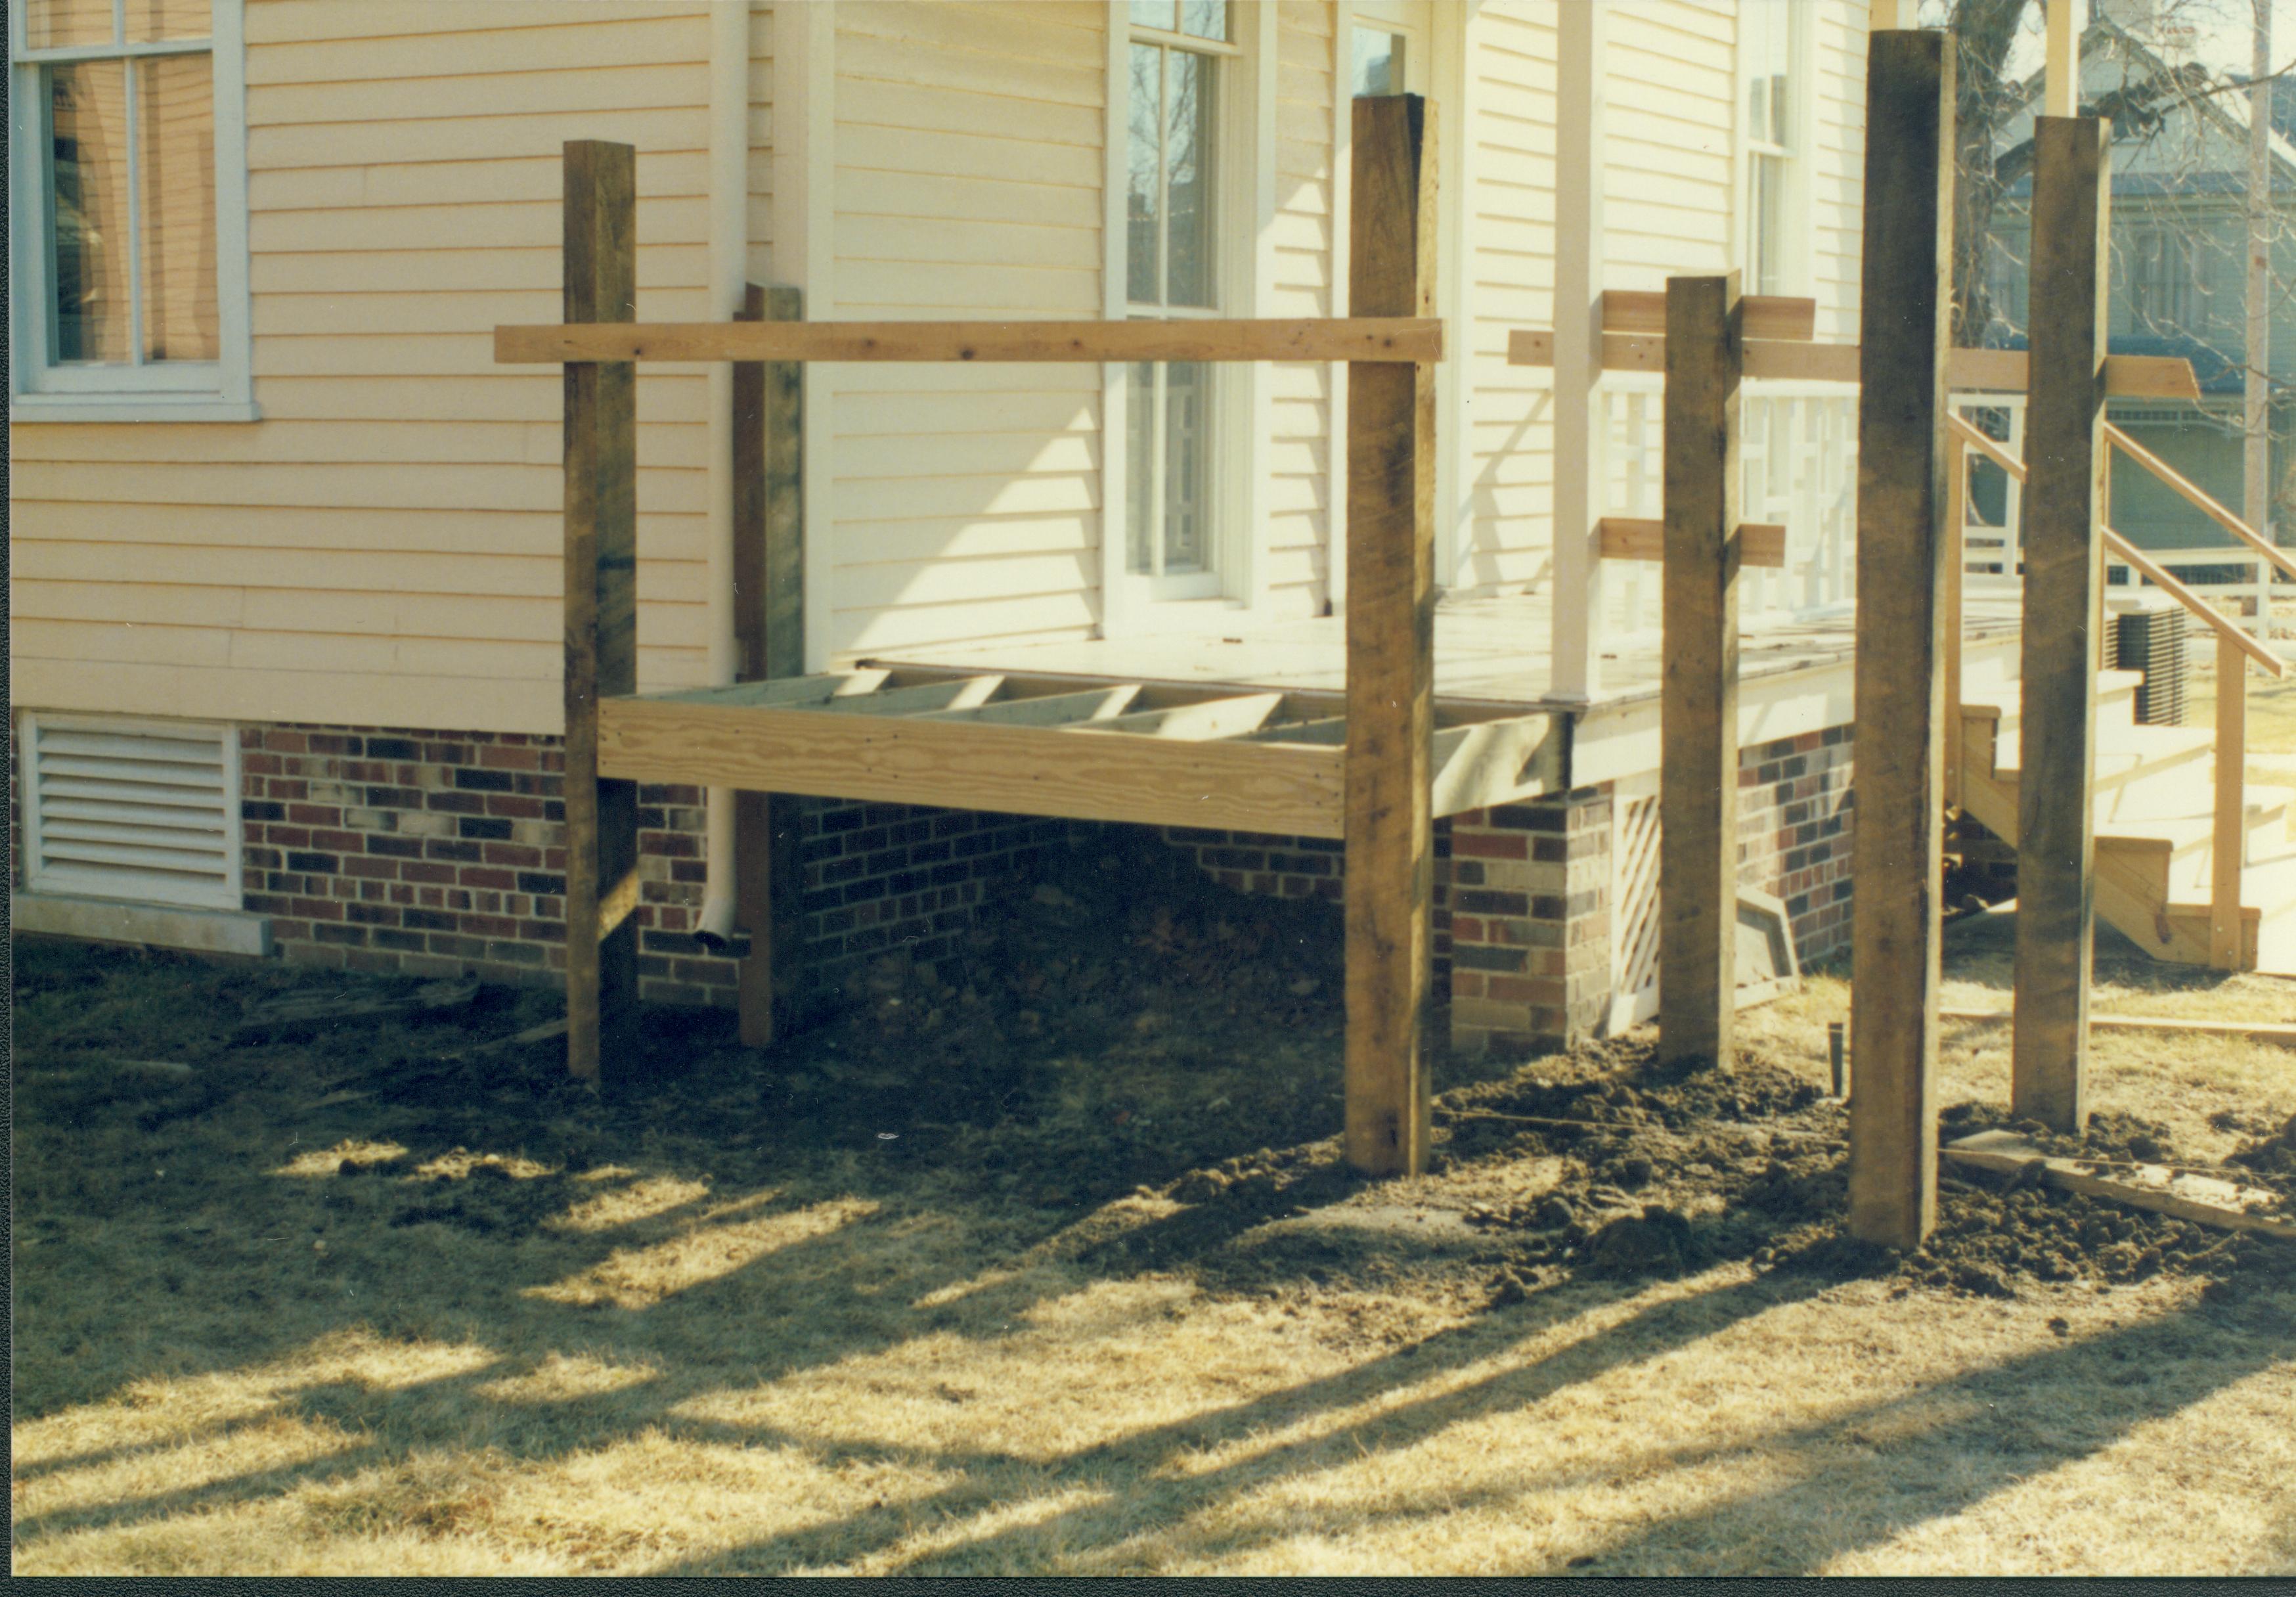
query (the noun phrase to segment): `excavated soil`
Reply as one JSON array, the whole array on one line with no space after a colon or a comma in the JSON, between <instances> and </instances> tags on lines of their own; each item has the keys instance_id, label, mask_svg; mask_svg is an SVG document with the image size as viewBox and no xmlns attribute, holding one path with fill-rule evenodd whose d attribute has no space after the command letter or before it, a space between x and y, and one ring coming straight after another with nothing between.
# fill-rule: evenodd
<instances>
[{"instance_id":1,"label":"excavated soil","mask_svg":"<svg viewBox=\"0 0 2296 1597\"><path fill-rule=\"evenodd\" d=\"M1500 1305L1569 1278L1647 1280L1730 1263L1833 1280L1860 1276L1998 1297L2042 1283L2111 1287L2166 1274L2208 1278L2226 1296L2296 1284L2296 1244L2225 1231L2034 1185L1956 1171L1944 1179L1938 1232L1918 1253L1895 1255L1845 1237L1847 1111L1822 1093L1823 1062L1747 1054L1730 1070L1664 1068L1639 1036L1519 1065L1439 1062L1433 1172L1382 1184L1356 1181L1341 1159L1341 938L1335 904L1245 899L1218 890L1172 851L1148 842L1054 858L1035 881L988 909L955 957L931 967L889 957L855 983L846 1013L764 1058L737 1048L729 1016L650 1014L647 1073L605 1102L565 1083L555 1041L504 1046L513 1033L557 1011L549 994L486 992L453 1025L421 1017L350 1024L300 1045L232 1043L233 1005L283 992L388 988L302 972L176 972L167 1005L127 1003L140 962L120 953L29 943L18 951L19 1044L40 1068L24 1107L63 1124L129 1117L147 1133L291 1096L311 1146L326 1146L323 1110L352 1132L431 1150L480 1148L564 1173L671 1149L724 1180L819 1180L985 1207L1108 1270L1183 1270L1218 1291L1406 1290ZM413 1201L390 1222L514 1231L538 1224L565 1196L552 1180L463 1181ZM2088 1156L2181 1163L2164 1127L2103 1115L2081 1145L2035 1140ZM2242 1124L2243 1181L2296 1191L2296 1127ZM1998 1108L1963 1103L1945 1114L1947 1139L2006 1123ZM90 1063L122 1056L173 1062L157 1074ZM341 1174L399 1168L347 1158Z\"/></svg>"}]
</instances>

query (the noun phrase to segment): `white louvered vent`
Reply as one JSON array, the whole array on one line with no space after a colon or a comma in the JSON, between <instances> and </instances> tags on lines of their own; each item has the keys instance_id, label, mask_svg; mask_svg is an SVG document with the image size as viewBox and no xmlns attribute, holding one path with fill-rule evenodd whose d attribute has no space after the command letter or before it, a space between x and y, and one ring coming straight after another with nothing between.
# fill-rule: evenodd
<instances>
[{"instance_id":1,"label":"white louvered vent","mask_svg":"<svg viewBox=\"0 0 2296 1597\"><path fill-rule=\"evenodd\" d=\"M232 728L205 724L27 714L22 720L26 884L29 890L172 905L236 910L241 907L240 788L237 739Z\"/></svg>"}]
</instances>

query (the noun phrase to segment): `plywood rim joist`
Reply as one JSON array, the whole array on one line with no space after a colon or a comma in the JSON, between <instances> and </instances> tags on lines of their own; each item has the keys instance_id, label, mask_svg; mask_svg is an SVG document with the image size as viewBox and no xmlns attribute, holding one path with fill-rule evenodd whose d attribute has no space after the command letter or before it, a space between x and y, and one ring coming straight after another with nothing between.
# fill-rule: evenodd
<instances>
[{"instance_id":1,"label":"plywood rim joist","mask_svg":"<svg viewBox=\"0 0 2296 1597\"><path fill-rule=\"evenodd\" d=\"M1344 835L1345 696L1035 674L864 667L799 678L603 699L598 705L600 772L612 778L1070 819L1339 838ZM1530 798L1562 788L1567 764L1568 716L1447 700L1437 705L1433 803L1439 817Z\"/></svg>"}]
</instances>

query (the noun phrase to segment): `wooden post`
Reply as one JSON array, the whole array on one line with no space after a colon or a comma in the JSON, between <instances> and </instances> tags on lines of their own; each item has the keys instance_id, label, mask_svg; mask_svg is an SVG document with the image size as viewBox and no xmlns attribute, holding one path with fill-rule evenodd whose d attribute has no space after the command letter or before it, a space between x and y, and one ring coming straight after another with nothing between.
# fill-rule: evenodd
<instances>
[{"instance_id":1,"label":"wooden post","mask_svg":"<svg viewBox=\"0 0 2296 1597\"><path fill-rule=\"evenodd\" d=\"M1663 562L1660 906L1660 1056L1663 1061L1730 1061L1735 1003L1739 508L1741 494L1738 412L1742 360L1739 275L1668 279L1663 437L1664 557Z\"/></svg>"},{"instance_id":2,"label":"wooden post","mask_svg":"<svg viewBox=\"0 0 2296 1597\"><path fill-rule=\"evenodd\" d=\"M1935 1225L1937 1157L1936 1069L1940 970L1945 721L1958 710L1947 697L1948 628L1960 625L1948 602L1953 516L1962 505L1948 471L1965 464L1957 442L1948 442L1945 369L1950 320L1955 71L1942 32L1893 31L1873 36L1868 62L1860 366L1857 523L1852 1033L1857 1041L1857 1090L1850 1101L1849 1225L1856 1237L1900 1249L1918 1247Z\"/></svg>"},{"instance_id":3,"label":"wooden post","mask_svg":"<svg viewBox=\"0 0 2296 1597\"><path fill-rule=\"evenodd\" d=\"M2210 964L2214 969L2231 971L2248 967L2241 893L2245 849L2245 704L2248 660L2228 632L2218 634L2213 768L2214 796L2210 928Z\"/></svg>"},{"instance_id":4,"label":"wooden post","mask_svg":"<svg viewBox=\"0 0 2296 1597\"><path fill-rule=\"evenodd\" d=\"M742 361L734 366L736 615L742 681L803 674L802 456L802 365ZM747 1047L767 1047L777 1035L777 1000L786 1001L796 982L800 918L800 802L795 796L742 791L735 800L736 922L749 933L749 948L739 967L737 997L741 1041ZM795 287L750 284L739 320L802 321L804 295Z\"/></svg>"},{"instance_id":5,"label":"wooden post","mask_svg":"<svg viewBox=\"0 0 2296 1597\"><path fill-rule=\"evenodd\" d=\"M598 1084L634 1069L637 1038L637 786L598 778L598 699L636 692L636 492L635 365L629 362L568 362L564 367L564 670L568 1063L574 1077ZM598 141L568 141L563 151L563 307L567 323L635 321L635 148Z\"/></svg>"},{"instance_id":6,"label":"wooden post","mask_svg":"<svg viewBox=\"0 0 2296 1597\"><path fill-rule=\"evenodd\" d=\"M1425 1167L1431 1111L1425 1033L1431 970L1434 386L1430 365L1352 363L1349 371L1347 757L1345 766L1346 1083L1345 1145L1350 1164L1366 1174L1416 1173ZM1432 315L1436 200L1431 108L1418 95L1357 99L1354 104L1349 303L1356 317Z\"/></svg>"},{"instance_id":7,"label":"wooden post","mask_svg":"<svg viewBox=\"0 0 2296 1597\"><path fill-rule=\"evenodd\" d=\"M1970 459L1965 440L1947 429L1948 489L1944 543L1945 574L1943 593L1945 662L1943 698L1945 803L1949 806L1960 805L1963 755L1962 704L1968 491Z\"/></svg>"},{"instance_id":8,"label":"wooden post","mask_svg":"<svg viewBox=\"0 0 2296 1597\"><path fill-rule=\"evenodd\" d=\"M2038 120L2030 268L2030 377L2024 506L2018 872L2012 1083L2013 1113L2073 1134L2084 1126L2087 1006L2093 952L2093 802L2103 546L2100 532L2103 358L2106 352L2103 236L2108 217L2109 127L2103 119L2046 116Z\"/></svg>"}]
</instances>

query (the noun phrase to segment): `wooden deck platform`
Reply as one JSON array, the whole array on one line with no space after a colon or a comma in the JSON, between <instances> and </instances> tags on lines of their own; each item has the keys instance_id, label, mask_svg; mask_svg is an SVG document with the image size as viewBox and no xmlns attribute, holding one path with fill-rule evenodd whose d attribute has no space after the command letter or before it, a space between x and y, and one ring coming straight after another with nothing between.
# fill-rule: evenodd
<instances>
[{"instance_id":1,"label":"wooden deck platform","mask_svg":"<svg viewBox=\"0 0 2296 1597\"><path fill-rule=\"evenodd\" d=\"M598 706L600 773L605 777L1088 819L1343 836L1346 724L1343 695L964 669L878 667L719 688L603 698ZM1503 705L1438 700L1434 739L1433 813L1442 816L1555 791L1567 781L1567 718Z\"/></svg>"},{"instance_id":2,"label":"wooden deck platform","mask_svg":"<svg viewBox=\"0 0 2296 1597\"><path fill-rule=\"evenodd\" d=\"M1345 620L1339 616L1268 622L1250 622L1240 616L1229 630L1057 643L1005 643L860 655L865 664L900 671L997 670L1102 680L1142 680L1336 696L1345 687ZM1552 696L1548 596L1539 593L1446 599L1437 605L1434 665L1437 702L1457 712L1622 712L1656 702L1662 679L1662 654L1656 636L1624 639L1603 658L1603 689L1592 706ZM1750 620L1741 636L1739 670L1743 691L1758 696L1763 682L1846 665L1856 651L1855 618L1847 614L1784 623ZM2013 599L1970 599L1964 636L1971 644L2005 643L2018 635L2018 606Z\"/></svg>"}]
</instances>

